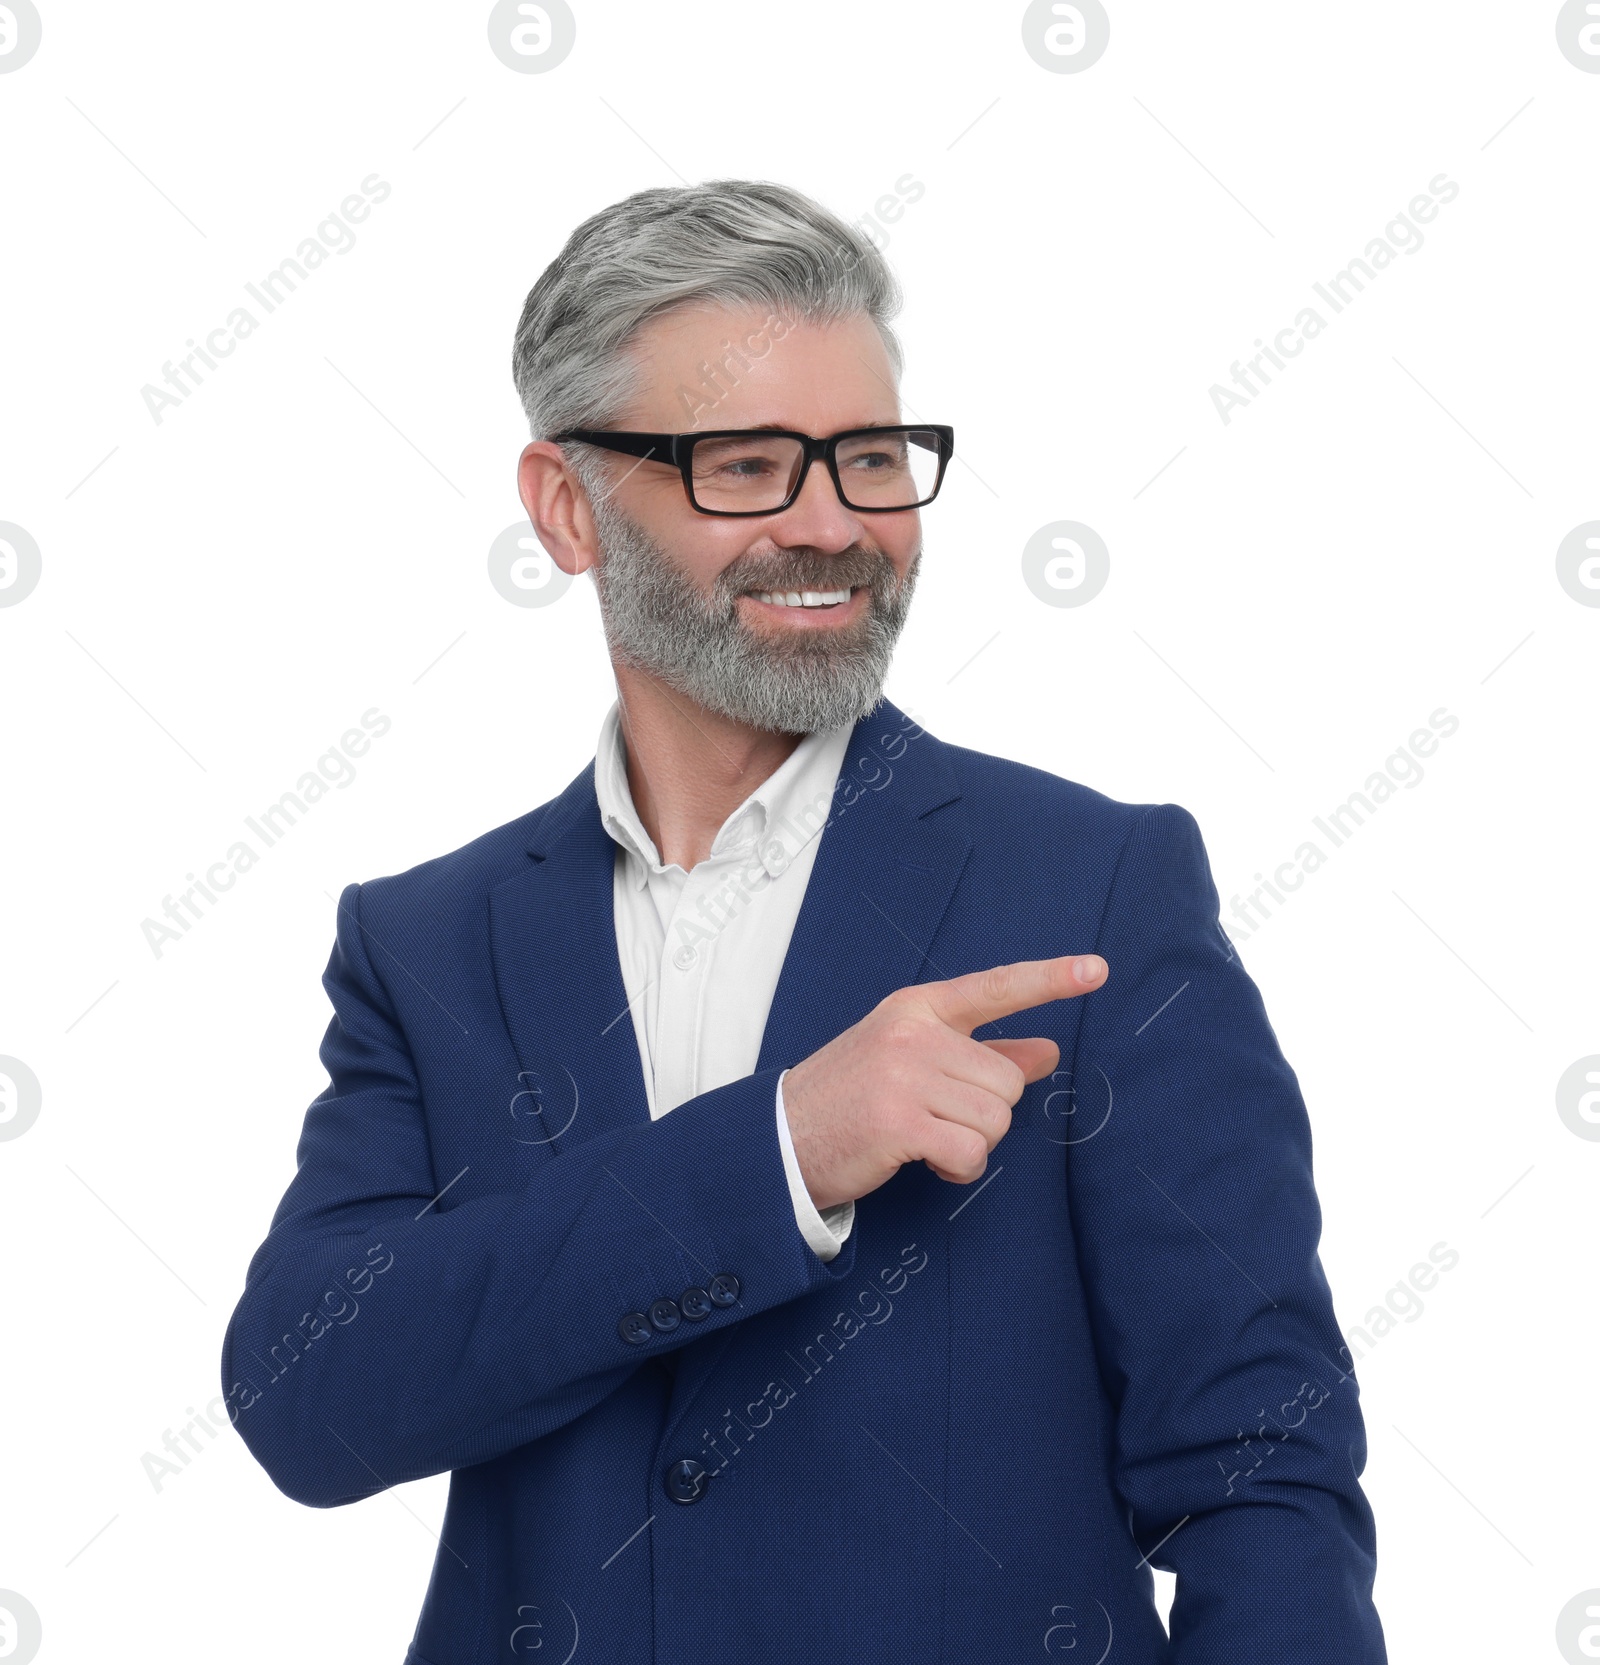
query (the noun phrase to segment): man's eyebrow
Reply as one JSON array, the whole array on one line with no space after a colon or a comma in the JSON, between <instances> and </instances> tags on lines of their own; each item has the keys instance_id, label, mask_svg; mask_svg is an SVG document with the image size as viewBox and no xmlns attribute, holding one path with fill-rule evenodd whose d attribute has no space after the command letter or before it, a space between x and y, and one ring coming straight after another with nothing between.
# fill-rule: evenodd
<instances>
[{"instance_id":1,"label":"man's eyebrow","mask_svg":"<svg viewBox=\"0 0 1600 1665\"><path fill-rule=\"evenodd\" d=\"M797 431L787 428L786 424L777 421L751 425L746 431L762 431L773 430L791 432ZM855 425L851 428L844 429L839 431L854 431L854 428L870 429L900 426L904 425L897 422L874 422Z\"/></svg>"}]
</instances>

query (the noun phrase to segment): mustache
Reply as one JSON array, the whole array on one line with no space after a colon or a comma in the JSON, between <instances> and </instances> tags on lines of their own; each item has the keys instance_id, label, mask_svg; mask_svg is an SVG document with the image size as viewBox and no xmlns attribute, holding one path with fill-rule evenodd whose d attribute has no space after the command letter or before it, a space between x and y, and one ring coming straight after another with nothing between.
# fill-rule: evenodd
<instances>
[{"instance_id":1,"label":"mustache","mask_svg":"<svg viewBox=\"0 0 1600 1665\"><path fill-rule=\"evenodd\" d=\"M718 596L729 602L746 591L818 591L861 586L869 587L876 595L891 594L901 581L891 560L880 552L856 548L839 553L785 551L780 555L745 556L731 563L717 576L716 589Z\"/></svg>"}]
</instances>

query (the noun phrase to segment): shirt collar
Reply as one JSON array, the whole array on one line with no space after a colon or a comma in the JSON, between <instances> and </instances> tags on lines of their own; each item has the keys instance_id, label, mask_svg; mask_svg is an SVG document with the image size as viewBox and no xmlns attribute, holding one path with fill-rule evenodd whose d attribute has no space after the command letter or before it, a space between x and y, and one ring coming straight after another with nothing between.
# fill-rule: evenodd
<instances>
[{"instance_id":1,"label":"shirt collar","mask_svg":"<svg viewBox=\"0 0 1600 1665\"><path fill-rule=\"evenodd\" d=\"M713 841L711 856L753 849L770 876L776 877L788 867L811 836L830 818L834 788L855 723L846 723L835 729L805 735L775 772L751 792L725 820ZM595 788L604 830L633 858L628 865L634 889L644 888L650 873L666 873L655 844L638 817L628 782L625 744L620 721L620 702L614 698L602 721L595 759Z\"/></svg>"}]
</instances>

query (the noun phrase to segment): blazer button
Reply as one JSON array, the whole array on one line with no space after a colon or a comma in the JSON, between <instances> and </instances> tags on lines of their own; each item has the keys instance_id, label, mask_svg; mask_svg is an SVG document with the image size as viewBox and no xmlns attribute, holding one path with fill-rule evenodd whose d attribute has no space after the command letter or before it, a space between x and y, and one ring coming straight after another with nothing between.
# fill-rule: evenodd
<instances>
[{"instance_id":1,"label":"blazer button","mask_svg":"<svg viewBox=\"0 0 1600 1665\"><path fill-rule=\"evenodd\" d=\"M633 1312L624 1315L619 1322L618 1329L621 1338L631 1345L642 1345L651 1339L652 1331L648 1321L643 1313Z\"/></svg>"},{"instance_id":2,"label":"blazer button","mask_svg":"<svg viewBox=\"0 0 1600 1665\"><path fill-rule=\"evenodd\" d=\"M709 1315L714 1307L707 1289L691 1286L683 1291L679 1298L679 1305L684 1318L693 1321L700 1321Z\"/></svg>"},{"instance_id":3,"label":"blazer button","mask_svg":"<svg viewBox=\"0 0 1600 1665\"><path fill-rule=\"evenodd\" d=\"M736 1275L725 1272L715 1275L708 1285L708 1292L711 1300L717 1307L729 1307L737 1301L741 1287Z\"/></svg>"},{"instance_id":4,"label":"blazer button","mask_svg":"<svg viewBox=\"0 0 1600 1665\"><path fill-rule=\"evenodd\" d=\"M649 1309L649 1322L658 1331L665 1333L674 1330L678 1325L681 1315L677 1303L670 1298L664 1297L652 1303Z\"/></svg>"},{"instance_id":5,"label":"blazer button","mask_svg":"<svg viewBox=\"0 0 1600 1665\"><path fill-rule=\"evenodd\" d=\"M669 1466L664 1475L664 1483L667 1493L675 1502L686 1504L697 1502L704 1494L709 1475L703 1465L694 1459L680 1459Z\"/></svg>"}]
</instances>

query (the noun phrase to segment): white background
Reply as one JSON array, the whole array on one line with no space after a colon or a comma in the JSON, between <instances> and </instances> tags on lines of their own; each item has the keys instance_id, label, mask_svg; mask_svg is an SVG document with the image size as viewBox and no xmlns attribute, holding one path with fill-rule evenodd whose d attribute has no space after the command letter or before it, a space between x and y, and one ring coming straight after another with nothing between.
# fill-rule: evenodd
<instances>
[{"instance_id":1,"label":"white background","mask_svg":"<svg viewBox=\"0 0 1600 1665\"><path fill-rule=\"evenodd\" d=\"M1556 49L1556 4L1113 4L1110 50L1082 73L1049 74L1023 50L1021 5L579 3L575 50L549 74L514 74L488 49L487 5L137 6L47 3L38 56L1 82L0 514L39 542L42 581L0 620L1 1045L43 1083L39 1121L0 1149L4 1449L0 1579L42 1613L45 1659L401 1660L421 1603L447 1487L443 1477L326 1513L285 1500L230 1430L156 1490L141 1459L217 1392L222 1330L292 1167L329 1011L321 986L340 887L439 855L556 794L589 758L612 685L589 580L548 608L511 606L487 581L489 543L522 516L513 469L528 432L510 380L511 335L527 290L579 220L639 188L732 176L783 180L855 221L909 172L926 190L880 238L906 289L904 410L955 425L958 461L925 523L924 572L887 692L943 739L1025 760L1130 802L1180 802L1199 819L1226 913L1443 707L1460 728L1241 948L1313 1117L1326 1272L1349 1330L1442 1241L1460 1260L1359 1363L1380 1554L1377 1596L1394 1661L1555 1660L1558 1611L1600 1579L1594 1422L1598 1144L1557 1116L1557 1079L1600 1045L1595 887L1598 611L1557 584L1557 544L1598 516L1595 191L1600 85ZM140 927L375 706L393 727L329 796L159 958ZM140 394L375 171L393 190L335 255L158 424ZM1460 194L1267 390L1224 424L1209 394L1444 172ZM1090 524L1110 548L1110 582L1084 607L1046 606L1021 580L1026 540L1061 518Z\"/></svg>"}]
</instances>

